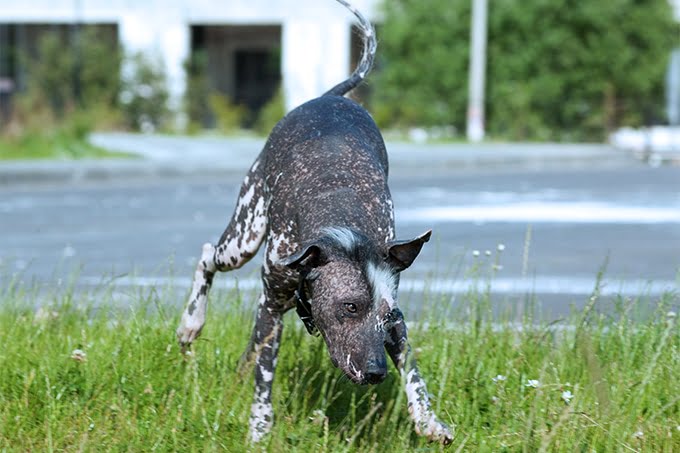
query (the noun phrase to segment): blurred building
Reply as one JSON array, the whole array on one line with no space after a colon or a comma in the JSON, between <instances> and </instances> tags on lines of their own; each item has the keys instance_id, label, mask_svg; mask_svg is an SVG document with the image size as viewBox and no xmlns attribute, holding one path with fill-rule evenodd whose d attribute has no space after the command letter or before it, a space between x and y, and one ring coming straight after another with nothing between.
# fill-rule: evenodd
<instances>
[{"instance_id":1,"label":"blurred building","mask_svg":"<svg viewBox=\"0 0 680 453\"><path fill-rule=\"evenodd\" d=\"M187 85L184 65L192 55L203 54L210 88L226 95L236 102L256 111L272 97L278 86L282 86L288 109L322 93L348 75L360 51L359 39L350 31L355 18L334 0L25 0L0 0L0 115L8 104L7 100L11 93L25 88L26 70L18 54L34 52L40 35L55 31L63 35L66 46L80 25L96 26L104 31L103 36L120 43L128 56L140 52L162 63L167 77L171 107L178 108ZM355 6L375 21L381 0L352 0ZM680 19L680 0L668 0L674 7L676 18ZM83 61L82 65L97 64L91 61Z\"/></svg>"},{"instance_id":2,"label":"blurred building","mask_svg":"<svg viewBox=\"0 0 680 453\"><path fill-rule=\"evenodd\" d=\"M82 25L101 27L111 39L119 41L127 55L141 52L163 64L171 97L171 107L179 107L187 82L184 66L192 54L201 53L205 56L207 77L212 88L253 109L257 109L269 100L280 84L283 88L287 106L291 108L322 93L350 74L353 56L360 45L351 32L354 17L334 0L32 0L20 1L0 0L0 101L13 91L22 89L25 83L25 68L18 54L33 51L41 34L56 31L64 35L67 45L70 37ZM375 18L378 0L353 0L354 5L371 18ZM82 65L97 64L85 60Z\"/></svg>"}]
</instances>

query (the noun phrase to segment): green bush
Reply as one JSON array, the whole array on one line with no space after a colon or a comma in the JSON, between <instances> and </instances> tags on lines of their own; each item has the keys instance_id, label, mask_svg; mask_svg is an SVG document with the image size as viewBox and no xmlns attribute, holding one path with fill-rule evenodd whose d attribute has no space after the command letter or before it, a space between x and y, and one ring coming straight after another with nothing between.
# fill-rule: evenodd
<instances>
[{"instance_id":1,"label":"green bush","mask_svg":"<svg viewBox=\"0 0 680 453\"><path fill-rule=\"evenodd\" d=\"M167 103L169 96L167 88L165 74L160 63L151 61L142 54L136 54L128 58L129 74L123 81L123 88L120 96L124 118L127 126L135 130L141 130L145 132L151 132L164 127L169 113Z\"/></svg>"},{"instance_id":2,"label":"green bush","mask_svg":"<svg viewBox=\"0 0 680 453\"><path fill-rule=\"evenodd\" d=\"M36 41L36 48L18 56L26 71L26 84L24 90L15 95L10 122L3 125L0 141L0 159L67 158L101 157L112 155L88 143L87 136L95 128L119 128L121 121L117 108L120 85L120 74L121 55L115 40L107 39L105 32L95 27L84 26L78 36L67 42L65 35L57 30L50 30L40 35Z\"/></svg>"},{"instance_id":3,"label":"green bush","mask_svg":"<svg viewBox=\"0 0 680 453\"><path fill-rule=\"evenodd\" d=\"M62 116L67 108L72 108L75 102L73 78L75 61L73 53L63 51L64 44L56 33L48 33L39 38L37 53L35 58L26 57L27 75L27 90L23 95L29 98L35 103L42 99L46 102L52 114L56 116Z\"/></svg>"},{"instance_id":4,"label":"green bush","mask_svg":"<svg viewBox=\"0 0 680 453\"><path fill-rule=\"evenodd\" d=\"M67 43L61 34L54 32L46 32L38 40L37 48L34 55L25 54L20 57L26 66L27 82L26 90L19 94L19 105L35 105L41 104L48 108L53 116L60 117L76 108L84 110L111 110L117 108L120 85L120 70L122 55L119 47L116 43L106 39L103 33L94 27L84 27L75 42Z\"/></svg>"},{"instance_id":5,"label":"green bush","mask_svg":"<svg viewBox=\"0 0 680 453\"><path fill-rule=\"evenodd\" d=\"M120 73L123 60L123 53L119 45L108 42L102 38L95 28L86 28L82 34L80 48L82 67L80 71L81 85L81 107L91 112L117 110L119 106L119 96L122 84Z\"/></svg>"},{"instance_id":6,"label":"green bush","mask_svg":"<svg viewBox=\"0 0 680 453\"><path fill-rule=\"evenodd\" d=\"M380 29L378 59L379 70L375 73L373 88L372 107L377 123L384 126L416 126L453 125L460 127L465 114L467 94L467 76L470 4L470 0L433 0L426 2L415 0L384 1L384 22Z\"/></svg>"},{"instance_id":7,"label":"green bush","mask_svg":"<svg viewBox=\"0 0 680 453\"><path fill-rule=\"evenodd\" d=\"M223 133L232 133L240 129L247 114L247 110L244 106L235 104L228 96L217 93L211 93L208 98L208 102L215 119L217 130Z\"/></svg>"},{"instance_id":8,"label":"green bush","mask_svg":"<svg viewBox=\"0 0 680 453\"><path fill-rule=\"evenodd\" d=\"M667 0L614 0L607 2L588 0L577 2L570 0L498 0L489 3L486 109L487 130L493 136L512 139L567 140L601 140L609 130L625 125L636 126L662 121L664 74L671 49L678 41L678 28ZM465 127L469 49L470 0L432 0L426 3L413 0L391 0L385 2L380 52L383 71L377 74L373 102L377 120L384 125L413 126L453 125L460 130Z\"/></svg>"},{"instance_id":9,"label":"green bush","mask_svg":"<svg viewBox=\"0 0 680 453\"><path fill-rule=\"evenodd\" d=\"M208 101L210 94L210 86L208 78L206 74L207 56L205 52L199 51L193 53L188 60L184 63L184 67L187 78L187 85L184 96L183 105L188 122L187 129L191 132L197 131L203 128L205 124L211 121L213 114L210 108Z\"/></svg>"},{"instance_id":10,"label":"green bush","mask_svg":"<svg viewBox=\"0 0 680 453\"><path fill-rule=\"evenodd\" d=\"M286 113L285 102L282 88L280 86L274 95L263 107L258 114L257 118L254 125L255 130L260 134L264 135L268 135L279 120L281 120Z\"/></svg>"}]
</instances>

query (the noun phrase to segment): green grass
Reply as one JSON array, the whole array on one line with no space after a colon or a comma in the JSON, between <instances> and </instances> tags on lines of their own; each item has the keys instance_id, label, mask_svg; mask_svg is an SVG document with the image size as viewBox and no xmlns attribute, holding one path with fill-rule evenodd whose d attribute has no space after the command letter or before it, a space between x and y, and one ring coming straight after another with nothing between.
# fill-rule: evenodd
<instances>
[{"instance_id":1,"label":"green grass","mask_svg":"<svg viewBox=\"0 0 680 453\"><path fill-rule=\"evenodd\" d=\"M96 111L80 111L69 115L56 122L51 116L39 114L32 118L30 124L21 126L17 125L8 127L0 132L0 161L5 160L58 159L63 160L94 158L117 158L132 157L128 154L108 151L89 143L88 136L97 120L102 117L103 113Z\"/></svg>"},{"instance_id":2,"label":"green grass","mask_svg":"<svg viewBox=\"0 0 680 453\"><path fill-rule=\"evenodd\" d=\"M207 325L191 356L183 357L173 337L180 310L167 308L161 288L133 294L133 304L121 306L107 289L75 295L73 291L56 289L46 296L10 283L0 297L0 451L245 451L248 414L252 395L252 373L239 374L235 367L250 335L253 310L234 293L214 293ZM490 321L488 298L483 294L470 294L458 304L476 308L463 315L426 308L421 321L410 326L411 339L438 415L457 429L451 451L598 451L680 452L680 334L670 310L678 296L668 295L658 300L619 300L618 308L606 315L599 313L597 297L569 320L547 326L527 317L520 323ZM400 381L394 369L382 385L362 388L349 383L332 367L321 339L309 337L293 314L288 314L273 393L276 420L272 436L254 450L300 452L335 451L439 451L441 446L429 444L413 434ZM652 305L652 313L640 321L635 314ZM427 307L442 306L434 296L428 296ZM87 357L81 362L72 351L82 349ZM561 397L566 390L574 395L568 405ZM541 382L537 389L526 385L530 378ZM452 318L466 321L452 324ZM493 381L500 374L507 379Z\"/></svg>"},{"instance_id":3,"label":"green grass","mask_svg":"<svg viewBox=\"0 0 680 453\"><path fill-rule=\"evenodd\" d=\"M48 133L27 134L20 137L0 137L0 160L15 160L56 159L65 160L89 158L113 158L130 157L117 152L111 152L91 144L86 139L82 139L57 131L53 131Z\"/></svg>"}]
</instances>

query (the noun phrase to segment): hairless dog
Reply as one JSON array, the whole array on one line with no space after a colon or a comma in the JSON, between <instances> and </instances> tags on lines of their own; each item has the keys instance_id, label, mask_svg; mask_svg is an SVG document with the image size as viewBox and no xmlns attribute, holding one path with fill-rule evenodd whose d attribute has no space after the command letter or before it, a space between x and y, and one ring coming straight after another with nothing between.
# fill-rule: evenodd
<instances>
[{"instance_id":1,"label":"hairless dog","mask_svg":"<svg viewBox=\"0 0 680 453\"><path fill-rule=\"evenodd\" d=\"M273 422L271 393L285 312L295 308L309 333L319 333L325 341L333 364L356 384L378 384L387 376L386 355L390 357L404 380L409 412L417 433L433 441L449 444L452 440L452 431L433 414L424 381L421 377L407 339L407 328L397 302L398 275L411 265L430 236L430 231L409 240L395 240L393 204L388 186L388 159L383 139L374 121L364 108L343 96L362 82L373 64L376 48L375 32L369 21L346 0L337 0L357 17L363 36L364 49L360 62L351 76L320 97L303 104L286 115L273 129L263 149L244 179L233 216L217 244L205 244L195 272L191 294L177 331L179 342L185 349L198 337L205 322L208 295L215 273L239 268L254 256L264 241L265 249L262 271L263 292L259 300L255 325L244 359L255 363L255 392L249 423L249 435L252 442L260 441L270 430Z\"/></svg>"}]
</instances>

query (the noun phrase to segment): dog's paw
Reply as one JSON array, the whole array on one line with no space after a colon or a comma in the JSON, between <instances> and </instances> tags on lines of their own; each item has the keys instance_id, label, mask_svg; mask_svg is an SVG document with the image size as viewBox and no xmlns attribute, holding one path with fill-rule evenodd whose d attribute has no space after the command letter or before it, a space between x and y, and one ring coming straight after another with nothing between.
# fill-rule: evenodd
<instances>
[{"instance_id":1,"label":"dog's paw","mask_svg":"<svg viewBox=\"0 0 680 453\"><path fill-rule=\"evenodd\" d=\"M445 446L451 444L453 440L453 435L452 431L449 426L437 420L436 420L434 425L430 431L427 435L428 439L432 442L437 442Z\"/></svg>"},{"instance_id":2,"label":"dog's paw","mask_svg":"<svg viewBox=\"0 0 680 453\"><path fill-rule=\"evenodd\" d=\"M204 324L202 320L197 319L184 313L180 322L180 324L176 331L176 335L179 343L183 350L183 351L195 341L200 334Z\"/></svg>"},{"instance_id":3,"label":"dog's paw","mask_svg":"<svg viewBox=\"0 0 680 453\"><path fill-rule=\"evenodd\" d=\"M432 414L425 423L419 424L416 425L416 430L418 434L424 436L431 442L437 442L445 446L451 444L454 436L450 427L439 420Z\"/></svg>"}]
</instances>

